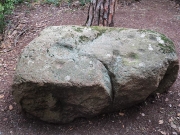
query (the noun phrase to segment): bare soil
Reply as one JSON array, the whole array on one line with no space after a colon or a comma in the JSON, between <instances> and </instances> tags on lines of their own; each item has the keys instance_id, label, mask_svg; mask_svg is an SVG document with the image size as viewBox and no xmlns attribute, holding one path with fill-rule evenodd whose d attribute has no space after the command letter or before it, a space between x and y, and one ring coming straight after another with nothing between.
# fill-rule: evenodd
<instances>
[{"instance_id":1,"label":"bare soil","mask_svg":"<svg viewBox=\"0 0 180 135\"><path fill-rule=\"evenodd\" d=\"M62 135L60 134L85 135L87 134L92 135L107 135L174 135L180 135L180 72L177 79L177 80L167 93L162 94L155 97L150 97L142 103L131 108L117 112L108 114L104 114L90 119L81 118L77 119L71 123L63 125L57 124L50 124L34 119L27 118L18 108L11 94L11 86L13 82L13 77L15 70L17 60L23 48L31 41L38 36L40 31L47 26L58 25L81 25L85 23L88 9L88 6L78 8L76 6L71 9L65 4L63 4L59 7L51 5L35 3L30 4L24 4L16 6L14 13L9 18L9 24L6 31L6 41L1 45L0 54L0 135L7 135L11 134L16 135ZM179 57L180 55L180 10L177 4L170 0L140 0L142 1L131 4L127 6L117 5L115 17L115 27L122 27L142 29L151 29L165 34L174 41Z\"/></svg>"}]
</instances>

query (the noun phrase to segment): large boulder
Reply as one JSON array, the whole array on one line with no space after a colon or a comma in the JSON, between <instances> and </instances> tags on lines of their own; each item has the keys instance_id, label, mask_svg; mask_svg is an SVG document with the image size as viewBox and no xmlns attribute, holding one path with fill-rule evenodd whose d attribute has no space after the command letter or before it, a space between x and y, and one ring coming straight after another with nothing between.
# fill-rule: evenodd
<instances>
[{"instance_id":1,"label":"large boulder","mask_svg":"<svg viewBox=\"0 0 180 135\"><path fill-rule=\"evenodd\" d=\"M13 94L16 101L22 108L26 112L48 122L59 123L67 123L78 117L91 117L103 113L114 111L128 107L143 101L150 95L154 93L161 93L165 91L173 84L177 77L179 67L178 63L178 59L173 42L163 35L153 31L132 29L117 28L97 27L63 26L53 26L45 29L41 32L40 36L33 40L23 51L17 64L16 72L13 87Z\"/></svg>"}]
</instances>

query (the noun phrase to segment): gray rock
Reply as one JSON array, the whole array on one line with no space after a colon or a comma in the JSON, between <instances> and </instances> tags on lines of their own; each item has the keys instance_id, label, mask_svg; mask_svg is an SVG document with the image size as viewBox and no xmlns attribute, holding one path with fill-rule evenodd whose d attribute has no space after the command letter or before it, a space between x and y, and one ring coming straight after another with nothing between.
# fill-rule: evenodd
<instances>
[{"instance_id":1,"label":"gray rock","mask_svg":"<svg viewBox=\"0 0 180 135\"><path fill-rule=\"evenodd\" d=\"M91 117L103 113L114 111L128 107L143 101L150 95L156 93L161 93L167 90L175 81L177 77L179 66L178 59L173 42L163 35L153 31L132 29L117 28L97 27L63 26L53 26L45 29L41 32L40 36L33 40L23 51L18 62L13 87L13 94L15 99L24 111L37 117L44 121L56 123L67 123L79 117Z\"/></svg>"}]
</instances>

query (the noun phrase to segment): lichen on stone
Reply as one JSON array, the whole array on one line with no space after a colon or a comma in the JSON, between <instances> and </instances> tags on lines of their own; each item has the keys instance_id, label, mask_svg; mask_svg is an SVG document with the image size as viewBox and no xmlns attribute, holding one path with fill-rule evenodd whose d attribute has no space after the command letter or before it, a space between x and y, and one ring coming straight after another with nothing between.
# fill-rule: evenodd
<instances>
[{"instance_id":1,"label":"lichen on stone","mask_svg":"<svg viewBox=\"0 0 180 135\"><path fill-rule=\"evenodd\" d=\"M72 28L75 29L73 30L80 33L84 32L83 31L81 27Z\"/></svg>"},{"instance_id":2,"label":"lichen on stone","mask_svg":"<svg viewBox=\"0 0 180 135\"><path fill-rule=\"evenodd\" d=\"M79 39L80 44L81 43L87 41L89 41L89 37L85 36L80 36Z\"/></svg>"}]
</instances>

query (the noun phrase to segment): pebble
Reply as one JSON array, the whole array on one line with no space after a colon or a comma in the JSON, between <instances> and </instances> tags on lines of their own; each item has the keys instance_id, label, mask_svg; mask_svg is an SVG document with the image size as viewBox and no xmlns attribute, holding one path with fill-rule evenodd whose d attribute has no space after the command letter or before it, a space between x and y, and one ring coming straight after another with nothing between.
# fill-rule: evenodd
<instances>
[{"instance_id":1,"label":"pebble","mask_svg":"<svg viewBox=\"0 0 180 135\"><path fill-rule=\"evenodd\" d=\"M165 122L163 120L159 120L159 124L163 124Z\"/></svg>"},{"instance_id":2,"label":"pebble","mask_svg":"<svg viewBox=\"0 0 180 135\"><path fill-rule=\"evenodd\" d=\"M4 98L4 95L0 95L0 99Z\"/></svg>"},{"instance_id":3,"label":"pebble","mask_svg":"<svg viewBox=\"0 0 180 135\"><path fill-rule=\"evenodd\" d=\"M172 132L173 135L179 135L175 132Z\"/></svg>"},{"instance_id":4,"label":"pebble","mask_svg":"<svg viewBox=\"0 0 180 135\"><path fill-rule=\"evenodd\" d=\"M170 124L173 129L176 129L177 127L172 121Z\"/></svg>"},{"instance_id":5,"label":"pebble","mask_svg":"<svg viewBox=\"0 0 180 135\"><path fill-rule=\"evenodd\" d=\"M121 116L125 116L123 115L125 114L120 112L119 115Z\"/></svg>"},{"instance_id":6,"label":"pebble","mask_svg":"<svg viewBox=\"0 0 180 135\"><path fill-rule=\"evenodd\" d=\"M146 115L143 113L140 114L144 117Z\"/></svg>"},{"instance_id":7,"label":"pebble","mask_svg":"<svg viewBox=\"0 0 180 135\"><path fill-rule=\"evenodd\" d=\"M12 110L13 108L13 106L11 105L9 105L9 110Z\"/></svg>"}]
</instances>

